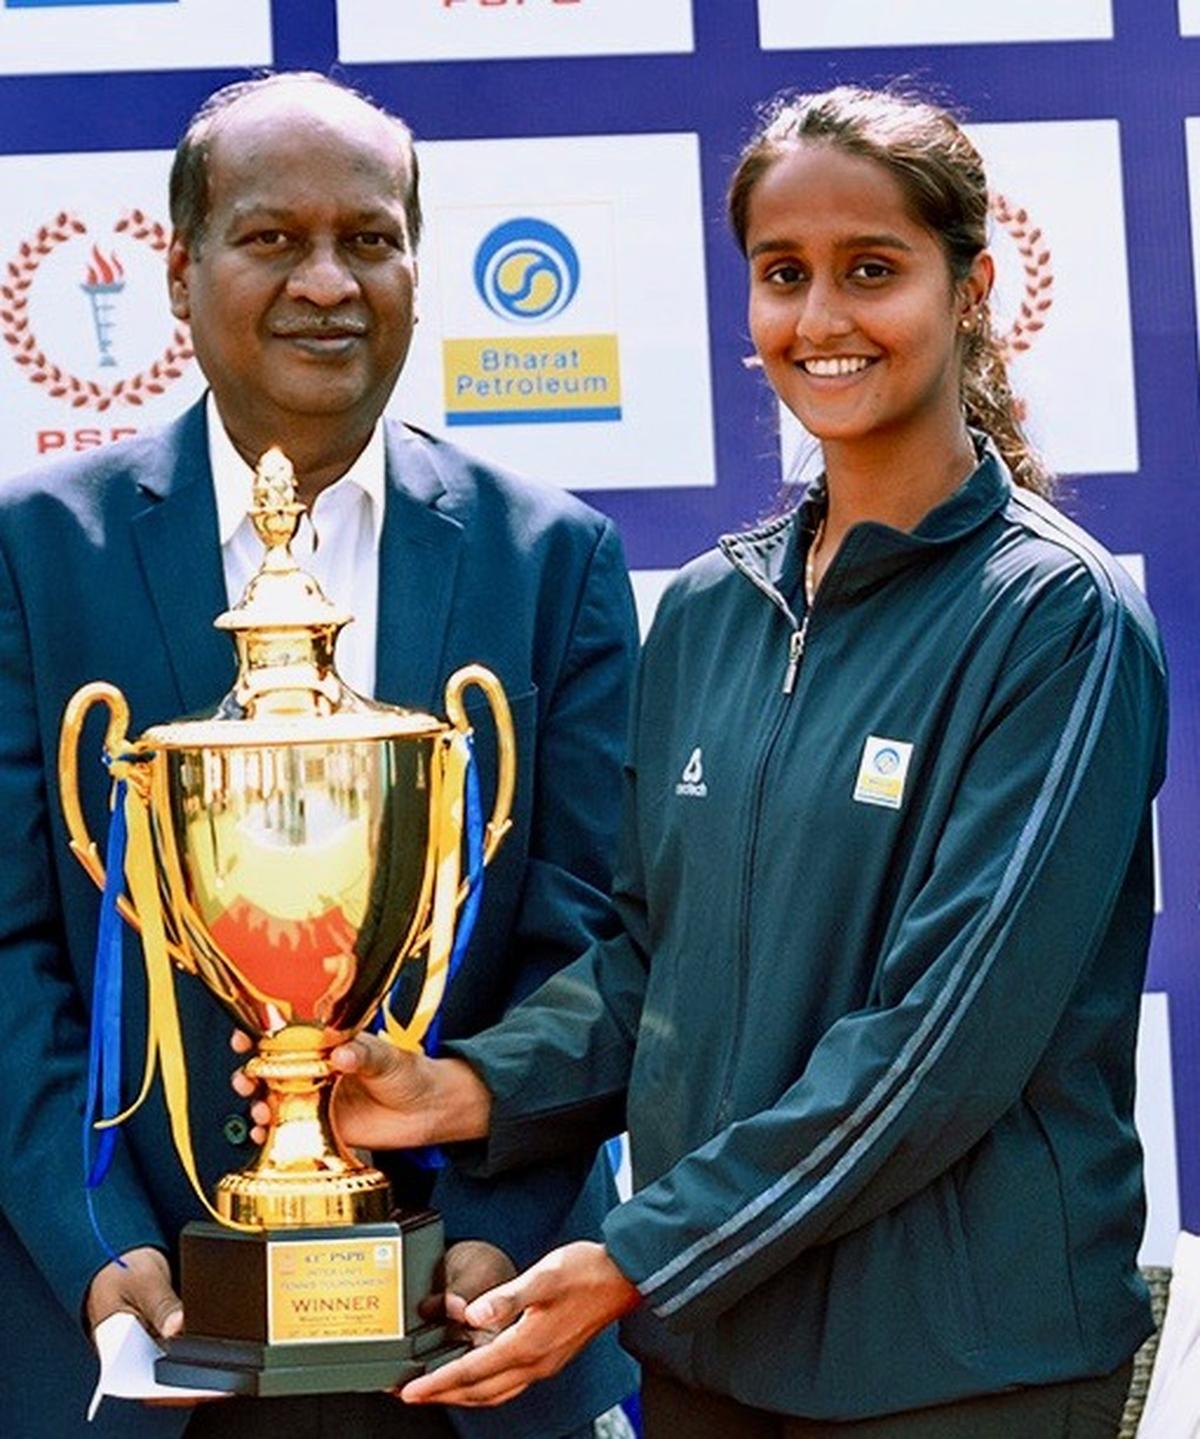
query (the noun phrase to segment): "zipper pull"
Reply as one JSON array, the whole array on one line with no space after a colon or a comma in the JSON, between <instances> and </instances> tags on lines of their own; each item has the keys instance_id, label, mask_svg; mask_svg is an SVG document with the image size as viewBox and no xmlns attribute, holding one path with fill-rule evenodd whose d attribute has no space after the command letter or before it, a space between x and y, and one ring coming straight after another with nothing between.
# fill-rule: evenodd
<instances>
[{"instance_id":1,"label":"zipper pull","mask_svg":"<svg viewBox=\"0 0 1200 1439\"><path fill-rule=\"evenodd\" d=\"M783 695L790 696L793 691L798 670L803 654L809 618L807 613L801 627L793 631L789 639L788 662L783 685Z\"/></svg>"}]
</instances>

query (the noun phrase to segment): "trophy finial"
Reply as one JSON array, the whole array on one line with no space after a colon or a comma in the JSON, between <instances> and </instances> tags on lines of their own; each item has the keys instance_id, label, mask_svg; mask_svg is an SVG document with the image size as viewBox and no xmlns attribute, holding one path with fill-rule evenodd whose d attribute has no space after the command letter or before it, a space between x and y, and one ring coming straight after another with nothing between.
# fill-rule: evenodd
<instances>
[{"instance_id":1,"label":"trophy finial","mask_svg":"<svg viewBox=\"0 0 1200 1439\"><path fill-rule=\"evenodd\" d=\"M294 466L280 448L273 446L262 455L256 467L252 491L252 507L249 514L259 538L268 551L268 562L282 560L295 536L304 507L297 501Z\"/></svg>"},{"instance_id":2,"label":"trophy finial","mask_svg":"<svg viewBox=\"0 0 1200 1439\"><path fill-rule=\"evenodd\" d=\"M280 448L274 446L263 454L255 468L249 517L264 548L262 563L247 585L240 600L213 622L219 628L232 632L238 652L238 676L234 689L221 706L223 714L251 717L268 714L306 715L360 707L364 702L346 688L336 673L333 657L337 634L353 617L326 597L316 579L298 565L290 550L305 508L297 499L294 466Z\"/></svg>"}]
</instances>

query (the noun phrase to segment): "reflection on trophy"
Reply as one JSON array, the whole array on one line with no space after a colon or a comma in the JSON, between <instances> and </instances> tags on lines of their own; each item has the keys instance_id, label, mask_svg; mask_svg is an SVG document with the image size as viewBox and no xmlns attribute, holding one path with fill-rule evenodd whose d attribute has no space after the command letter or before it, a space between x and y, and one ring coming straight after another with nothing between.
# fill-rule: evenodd
<instances>
[{"instance_id":1,"label":"reflection on trophy","mask_svg":"<svg viewBox=\"0 0 1200 1439\"><path fill-rule=\"evenodd\" d=\"M62 803L74 853L119 912L141 932L148 979L150 1033L142 1092L123 1114L104 1117L107 1128L135 1112L159 1067L180 1161L213 1219L187 1225L180 1248L186 1331L158 1364L163 1381L259 1395L389 1388L447 1356L444 1329L421 1322L416 1307L432 1287L442 1248L441 1220L432 1214L394 1218L386 1177L342 1146L330 1122L330 1050L365 1026L405 964L424 965L415 1008L403 1023L389 1017L388 1036L401 1045L418 1046L445 990L459 907L468 892L461 873L471 731L464 712L463 692L477 685L491 704L498 736L498 779L493 815L474 847L481 864L490 860L508 827L516 762L504 690L490 671L471 665L450 677L444 701L450 721L369 701L346 688L333 666L337 634L351 617L332 604L289 553L299 516L291 465L273 450L258 465L251 516L267 552L240 602L214 622L232 633L239 663L235 686L210 716L152 727L136 740L127 738L128 705L115 686L95 682L75 693L64 716L60 753ZM186 1075L171 963L199 978L258 1047L246 1070L264 1085L272 1119L258 1160L219 1182L214 1206L199 1186L187 1124ZM87 712L98 701L110 711L104 747L127 832L125 899L112 849L108 876L82 818L77 785L77 741Z\"/></svg>"}]
</instances>

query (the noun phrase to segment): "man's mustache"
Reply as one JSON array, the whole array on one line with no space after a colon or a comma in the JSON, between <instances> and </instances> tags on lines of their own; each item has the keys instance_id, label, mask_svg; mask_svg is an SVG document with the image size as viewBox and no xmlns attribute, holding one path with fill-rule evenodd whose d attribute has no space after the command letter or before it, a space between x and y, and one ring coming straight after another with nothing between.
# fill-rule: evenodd
<instances>
[{"instance_id":1,"label":"man's mustache","mask_svg":"<svg viewBox=\"0 0 1200 1439\"><path fill-rule=\"evenodd\" d=\"M275 337L290 338L318 338L334 335L365 335L369 329L367 320L363 317L351 314L322 313L309 315L287 315L273 318L270 324L270 331Z\"/></svg>"}]
</instances>

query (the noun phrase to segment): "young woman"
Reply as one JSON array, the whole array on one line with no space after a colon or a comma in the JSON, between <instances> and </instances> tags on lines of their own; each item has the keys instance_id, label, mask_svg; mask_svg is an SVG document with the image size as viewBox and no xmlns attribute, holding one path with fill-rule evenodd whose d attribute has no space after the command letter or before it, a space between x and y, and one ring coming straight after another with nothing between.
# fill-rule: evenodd
<instances>
[{"instance_id":1,"label":"young woman","mask_svg":"<svg viewBox=\"0 0 1200 1439\"><path fill-rule=\"evenodd\" d=\"M572 1244L466 1308L469 1324L504 1331L491 1344L404 1390L410 1402L495 1403L556 1368L615 1315L646 1370L645 1405L650 1435L1109 1436L1116 1432L1132 1354L1151 1326L1135 1260L1143 1219L1140 1152L1132 1121L1134 1040L1152 910L1150 802L1162 776L1165 698L1163 663L1151 616L1114 561L1044 500L1049 478L1023 439L988 310L987 187L979 155L950 116L911 98L844 88L779 104L743 154L730 190L731 224L748 261L751 333L769 383L822 447L825 472L796 509L687 566L664 599L643 656L634 715L619 892L626 932L593 949L494 1029L438 1061L414 1060L361 1040L341 1051L340 1121L348 1140L380 1147L488 1136L480 1166L497 1169L598 1139L629 1123L635 1194L608 1217L604 1244Z\"/></svg>"}]
</instances>

